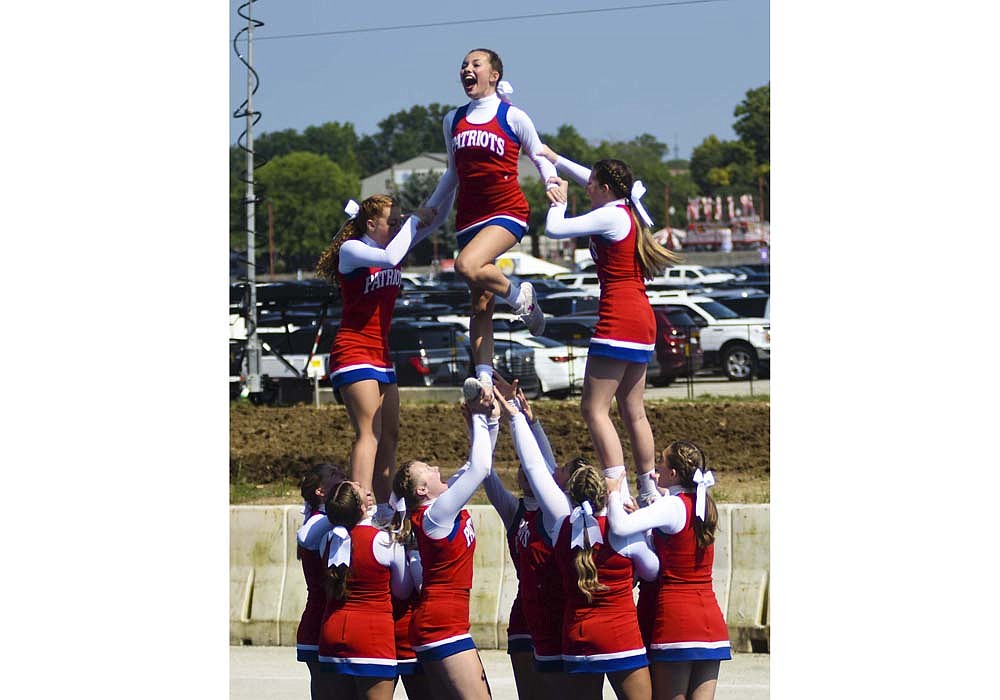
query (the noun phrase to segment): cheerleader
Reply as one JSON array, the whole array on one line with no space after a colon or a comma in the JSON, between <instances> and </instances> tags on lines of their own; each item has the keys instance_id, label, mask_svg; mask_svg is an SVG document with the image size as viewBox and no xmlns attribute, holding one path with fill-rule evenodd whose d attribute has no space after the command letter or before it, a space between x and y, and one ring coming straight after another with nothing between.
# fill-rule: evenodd
<instances>
[{"instance_id":1,"label":"cheerleader","mask_svg":"<svg viewBox=\"0 0 1000 700\"><path fill-rule=\"evenodd\" d=\"M419 209L401 225L400 206L386 195L377 194L366 199L359 205L351 199L344 211L350 216L317 262L317 274L340 288L343 301L342 319L332 346L328 369L332 386L340 393L355 433L350 459L350 477L361 484L365 492L373 491L378 503L386 503L389 494L390 471L395 462L399 422L399 395L392 361L389 356L388 336L395 303L401 287L400 265L407 252L440 225L448 211L435 218L433 209ZM429 225L417 231L418 222Z\"/></svg>"},{"instance_id":2,"label":"cheerleader","mask_svg":"<svg viewBox=\"0 0 1000 700\"><path fill-rule=\"evenodd\" d=\"M413 586L403 549L388 533L373 526L368 511L371 495L365 496L357 482L344 481L335 488L326 502L327 517L334 526L326 538L328 571L326 608L319 642L319 662L322 671L330 673L328 687L333 697L354 697L366 700L391 700L396 677L396 652L394 640L394 625L390 593L399 598L409 597Z\"/></svg>"},{"instance_id":3,"label":"cheerleader","mask_svg":"<svg viewBox=\"0 0 1000 700\"><path fill-rule=\"evenodd\" d=\"M539 151L585 188L593 210L579 217L565 218L568 182L559 179L559 187L549 192L551 204L546 220L546 235L556 239L588 236L600 283L599 320L589 345L581 407L582 413L606 476L613 478L625 472L623 449L610 415L612 400L617 399L618 411L630 438L641 503L656 495L653 475L654 441L643 403L647 366L655 346L656 322L646 293L644 280L662 274L666 266L679 258L655 242L649 230L652 222L639 200L646 190L623 161L608 159L598 161L591 170L570 161L544 147Z\"/></svg>"},{"instance_id":4,"label":"cheerleader","mask_svg":"<svg viewBox=\"0 0 1000 700\"><path fill-rule=\"evenodd\" d=\"M613 491L609 500L609 519L613 533L628 537L651 529L660 564L656 585L652 588L653 604L647 603L651 620L647 644L651 665L654 697L661 700L713 700L721 661L732 658L727 627L712 587L715 531L718 519L716 505L706 490L715 482L711 471L705 471L705 457L700 448L688 441L677 441L670 444L657 459L658 484L668 493L645 507L631 513L625 512L619 496Z\"/></svg>"},{"instance_id":5,"label":"cheerleader","mask_svg":"<svg viewBox=\"0 0 1000 700\"><path fill-rule=\"evenodd\" d=\"M514 403L502 401L511 419L511 428L520 460L541 508L552 525L547 534L554 543L555 561L564 584L565 600L562 634L562 657L569 678L567 698L601 699L605 674L619 699L638 700L650 698L651 692L648 664L637 621L632 595L633 574L647 580L654 578L658 567L656 556L640 534L622 537L608 531L606 520L607 485L601 471L592 467L583 467L575 471L567 483L570 504L550 474L524 415Z\"/></svg>"},{"instance_id":6,"label":"cheerleader","mask_svg":"<svg viewBox=\"0 0 1000 700\"><path fill-rule=\"evenodd\" d=\"M328 463L320 463L304 474L300 483L300 490L305 502L303 508L304 522L297 532L297 557L301 562L307 589L307 598L297 631L297 660L306 663L310 673L310 690L312 700L320 700L328 696L318 661L319 640L326 600L325 592L326 564L320 553L327 535L333 525L326 516L325 502L327 495L347 477L340 468Z\"/></svg>"},{"instance_id":7,"label":"cheerleader","mask_svg":"<svg viewBox=\"0 0 1000 700\"><path fill-rule=\"evenodd\" d=\"M527 230L529 207L518 183L518 157L522 150L532 158L544 182L556 176L555 167L537 154L541 144L533 123L526 113L509 103L510 85L503 80L503 64L497 53L488 49L474 49L465 56L458 73L463 89L470 102L446 114L443 121L444 140L447 148L448 167L426 205L443 211L447 198L457 189L456 233L460 250L454 268L470 287L472 310L470 330L477 377L487 389L487 396L491 397L493 342L492 314L497 296L513 308L534 335L542 334L545 319L530 282L518 283L508 279L495 264L495 259L520 241Z\"/></svg>"},{"instance_id":8,"label":"cheerleader","mask_svg":"<svg viewBox=\"0 0 1000 700\"><path fill-rule=\"evenodd\" d=\"M441 481L439 468L416 460L401 465L394 476L393 491L404 499L407 514L394 519L400 526L396 534L397 541L405 541L412 532L416 539L422 567L422 583L419 600L409 628L409 639L422 668L428 676L436 697L454 697L477 700L491 697L485 671L469 629L469 601L472 582L475 533L471 516L464 507L492 468L492 446L486 414L492 410L492 403L482 398L470 406L472 428L470 457L467 466L446 483Z\"/></svg>"}]
</instances>

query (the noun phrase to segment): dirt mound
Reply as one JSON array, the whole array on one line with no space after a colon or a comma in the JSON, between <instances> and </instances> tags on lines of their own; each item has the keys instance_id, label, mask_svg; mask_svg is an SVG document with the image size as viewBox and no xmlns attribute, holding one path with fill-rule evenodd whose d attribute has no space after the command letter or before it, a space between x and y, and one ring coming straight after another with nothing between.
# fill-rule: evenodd
<instances>
[{"instance_id":1,"label":"dirt mound","mask_svg":"<svg viewBox=\"0 0 1000 700\"><path fill-rule=\"evenodd\" d=\"M345 409L340 405L272 407L233 403L230 410L230 478L232 503L298 503L298 476L314 462L328 461L347 466L353 433ZM720 503L769 503L769 403L756 401L730 401L693 402L649 401L645 406L658 450L674 439L691 439L705 450L717 482L712 495ZM440 466L448 476L467 459L469 442L467 431L457 405L442 403L404 403L401 407L399 461L418 458ZM593 461L592 445L576 401L537 401L532 404L542 422L558 461L580 455ZM493 464L505 485L516 493L515 472L519 465L507 427L502 426ZM614 420L625 447L626 461L630 462L628 439L616 414ZM481 489L471 502L487 503Z\"/></svg>"}]
</instances>

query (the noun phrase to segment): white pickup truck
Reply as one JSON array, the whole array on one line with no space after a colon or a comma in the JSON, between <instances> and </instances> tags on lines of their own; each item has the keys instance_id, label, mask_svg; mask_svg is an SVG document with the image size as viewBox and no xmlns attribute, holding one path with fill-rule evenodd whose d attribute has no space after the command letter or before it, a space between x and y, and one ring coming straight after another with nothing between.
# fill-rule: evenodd
<instances>
[{"instance_id":1,"label":"white pickup truck","mask_svg":"<svg viewBox=\"0 0 1000 700\"><path fill-rule=\"evenodd\" d=\"M650 304L654 306L665 306L686 309L699 326L705 367L719 367L730 380L745 380L752 376L763 377L770 375L770 319L741 317L727 307L703 295L690 295L684 292L650 294Z\"/></svg>"},{"instance_id":2,"label":"white pickup truck","mask_svg":"<svg viewBox=\"0 0 1000 700\"><path fill-rule=\"evenodd\" d=\"M688 285L709 286L715 284L720 284L735 280L736 275L728 272L718 271L698 265L675 265L667 268L663 276L653 281L664 282L674 285Z\"/></svg>"}]
</instances>

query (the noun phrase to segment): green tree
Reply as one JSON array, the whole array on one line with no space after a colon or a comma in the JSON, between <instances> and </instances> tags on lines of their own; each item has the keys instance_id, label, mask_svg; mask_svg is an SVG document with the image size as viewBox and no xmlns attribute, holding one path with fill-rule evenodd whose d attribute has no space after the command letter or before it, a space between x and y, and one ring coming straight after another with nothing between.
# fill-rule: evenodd
<instances>
[{"instance_id":1,"label":"green tree","mask_svg":"<svg viewBox=\"0 0 1000 700\"><path fill-rule=\"evenodd\" d=\"M435 258L435 244L438 257L451 257L451 253L457 246L455 234L455 213L454 207L445 222L437 231L416 246L409 255L409 263L427 265ZM428 172L414 172L393 195L399 199L404 215L411 212L425 202L436 187L440 179L440 173Z\"/></svg>"},{"instance_id":2,"label":"green tree","mask_svg":"<svg viewBox=\"0 0 1000 700\"><path fill-rule=\"evenodd\" d=\"M442 152L446 150L442 126L444 117L454 106L432 103L426 106L417 105L405 110L390 115L379 123L379 132L363 139L360 145L362 166L366 175L413 157L422 152Z\"/></svg>"},{"instance_id":3,"label":"green tree","mask_svg":"<svg viewBox=\"0 0 1000 700\"><path fill-rule=\"evenodd\" d=\"M748 90L745 99L734 109L734 115L738 119L733 125L734 132L739 136L741 141L752 149L758 164L769 163L770 92L769 83L761 87Z\"/></svg>"},{"instance_id":4,"label":"green tree","mask_svg":"<svg viewBox=\"0 0 1000 700\"><path fill-rule=\"evenodd\" d=\"M264 202L256 208L262 212L268 201L274 209L274 247L284 257L318 256L347 217L342 208L347 199L357 196L361 180L354 174L346 171L326 156L303 152L294 152L287 155L276 157L258 172L257 178ZM266 233L266 229L258 224L257 231Z\"/></svg>"},{"instance_id":5,"label":"green tree","mask_svg":"<svg viewBox=\"0 0 1000 700\"><path fill-rule=\"evenodd\" d=\"M693 150L690 169L691 177L702 193L710 196L756 192L757 184L755 171L757 165L752 148L741 141L723 141L714 135L710 135L698 146Z\"/></svg>"}]
</instances>

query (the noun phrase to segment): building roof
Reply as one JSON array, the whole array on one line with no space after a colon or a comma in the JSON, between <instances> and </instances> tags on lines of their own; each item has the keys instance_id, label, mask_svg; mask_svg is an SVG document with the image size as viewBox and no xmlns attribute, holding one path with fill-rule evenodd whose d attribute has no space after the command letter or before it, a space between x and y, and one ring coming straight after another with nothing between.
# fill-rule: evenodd
<instances>
[{"instance_id":1,"label":"building roof","mask_svg":"<svg viewBox=\"0 0 1000 700\"><path fill-rule=\"evenodd\" d=\"M402 186L413 173L424 173L431 172L442 174L447 170L447 153L422 152L416 156L405 161L392 165L388 168L362 179L360 196L362 200L374 194L381 193L388 193ZM522 153L518 162L518 181L523 182L538 177L538 172L532 161Z\"/></svg>"}]
</instances>

